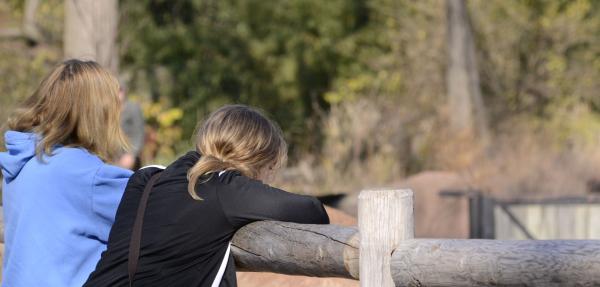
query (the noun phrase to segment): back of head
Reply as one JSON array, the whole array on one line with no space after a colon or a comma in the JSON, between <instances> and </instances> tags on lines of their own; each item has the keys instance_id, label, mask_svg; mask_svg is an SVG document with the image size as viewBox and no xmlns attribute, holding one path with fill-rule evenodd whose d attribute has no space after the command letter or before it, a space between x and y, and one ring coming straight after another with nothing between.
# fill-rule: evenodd
<instances>
[{"instance_id":1,"label":"back of head","mask_svg":"<svg viewBox=\"0 0 600 287\"><path fill-rule=\"evenodd\" d=\"M11 130L37 133L41 138L36 149L36 154L41 157L44 153L50 155L53 147L60 145L82 147L95 154L106 161L112 160L127 147L127 142L120 128L120 104L118 96L119 86L117 79L95 62L76 60L72 59L64 62L56 67L42 82L32 96L27 99L23 105L8 121L8 126Z\"/></svg>"},{"instance_id":2,"label":"back of head","mask_svg":"<svg viewBox=\"0 0 600 287\"><path fill-rule=\"evenodd\" d=\"M189 193L196 199L200 199L195 192L195 188L198 178L211 173L226 170L236 170L249 178L261 179L283 166L287 158L287 145L278 126L255 109L242 105L227 105L212 113L199 129L197 134L196 147L201 156L200 160L188 171L189 187Z\"/></svg>"}]
</instances>

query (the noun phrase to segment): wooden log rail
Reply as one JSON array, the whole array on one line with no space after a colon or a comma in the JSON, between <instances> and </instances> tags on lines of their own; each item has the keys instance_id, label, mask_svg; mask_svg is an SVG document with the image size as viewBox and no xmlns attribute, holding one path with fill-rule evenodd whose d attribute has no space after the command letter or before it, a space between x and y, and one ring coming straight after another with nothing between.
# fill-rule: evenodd
<instances>
[{"instance_id":1,"label":"wooden log rail","mask_svg":"<svg viewBox=\"0 0 600 287\"><path fill-rule=\"evenodd\" d=\"M338 277L358 279L358 232L356 228L344 227L333 225L305 225L292 223L263 221L250 224L238 231L234 237L232 244L232 251L239 271L261 271L295 275L301 275L317 277Z\"/></svg>"},{"instance_id":2,"label":"wooden log rail","mask_svg":"<svg viewBox=\"0 0 600 287\"><path fill-rule=\"evenodd\" d=\"M365 191L359 198L359 226L372 233L361 237L358 228L333 225L308 225L269 221L255 222L240 229L233 238L232 251L239 271L267 272L318 277L337 277L361 280L361 286L567 286L600 286L600 240L506 240L452 239L412 239L412 191ZM377 256L358 256L365 253ZM361 270L364 275L359 279Z\"/></svg>"},{"instance_id":3,"label":"wooden log rail","mask_svg":"<svg viewBox=\"0 0 600 287\"><path fill-rule=\"evenodd\" d=\"M359 273L365 274L360 279L362 287L375 286L600 286L600 240L503 240L413 239L412 191L380 191L363 191L359 197L359 228L366 234L360 234L357 228L328 225L307 225L279 222L258 222L245 226L234 235L232 252L240 271L259 271L319 277L336 277L359 279Z\"/></svg>"},{"instance_id":4,"label":"wooden log rail","mask_svg":"<svg viewBox=\"0 0 600 287\"><path fill-rule=\"evenodd\" d=\"M481 240L459 239L411 239L402 241L392 254L391 273L396 286L557 286L600 286L600 240ZM239 269L245 271L259 271L319 277L338 277L358 279L358 269L359 242L357 229L332 225L307 225L278 222L256 222L245 227L238 231L234 238L232 251Z\"/></svg>"}]
</instances>

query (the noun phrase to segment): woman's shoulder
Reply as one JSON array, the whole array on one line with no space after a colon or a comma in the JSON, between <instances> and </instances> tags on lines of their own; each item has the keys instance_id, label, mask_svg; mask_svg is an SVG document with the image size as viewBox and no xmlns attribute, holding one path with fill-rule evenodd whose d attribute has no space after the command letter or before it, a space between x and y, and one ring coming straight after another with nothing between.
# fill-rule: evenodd
<instances>
[{"instance_id":1,"label":"woman's shoulder","mask_svg":"<svg viewBox=\"0 0 600 287\"><path fill-rule=\"evenodd\" d=\"M260 186L265 185L262 181L250 178L244 175L240 172L236 170L224 170L226 171L216 172L209 175L210 177L208 182L218 185L223 186L229 186L235 191L243 190L247 186Z\"/></svg>"},{"instance_id":2,"label":"woman's shoulder","mask_svg":"<svg viewBox=\"0 0 600 287\"><path fill-rule=\"evenodd\" d=\"M43 155L44 161L60 163L68 163L77 162L77 165L83 165L94 166L99 167L105 164L98 156L88 151L87 149L79 147L57 146L52 150L50 155Z\"/></svg>"},{"instance_id":3,"label":"woman's shoulder","mask_svg":"<svg viewBox=\"0 0 600 287\"><path fill-rule=\"evenodd\" d=\"M227 170L217 173L213 173L207 183L211 184L217 188L220 195L227 194L234 197L239 197L251 194L251 196L255 196L259 193L267 195L273 192L283 192L283 191L269 185L260 180L249 177L236 170Z\"/></svg>"},{"instance_id":4,"label":"woman's shoulder","mask_svg":"<svg viewBox=\"0 0 600 287\"><path fill-rule=\"evenodd\" d=\"M145 166L133 173L129 179L127 186L127 190L136 189L143 189L152 176L156 174L165 170L165 167L160 165L148 165L150 166Z\"/></svg>"},{"instance_id":5,"label":"woman's shoulder","mask_svg":"<svg viewBox=\"0 0 600 287\"><path fill-rule=\"evenodd\" d=\"M98 168L95 174L95 181L98 182L126 179L128 179L133 175L133 171L116 166L110 164L102 163Z\"/></svg>"},{"instance_id":6,"label":"woman's shoulder","mask_svg":"<svg viewBox=\"0 0 600 287\"><path fill-rule=\"evenodd\" d=\"M126 169L104 162L96 155L83 148L69 147L58 147L53 150L51 155L44 155L40 164L47 165L57 172L65 174L65 176L71 176L76 174L80 174L82 180L91 176L95 184L99 184L116 179L128 178L134 173L130 170Z\"/></svg>"}]
</instances>

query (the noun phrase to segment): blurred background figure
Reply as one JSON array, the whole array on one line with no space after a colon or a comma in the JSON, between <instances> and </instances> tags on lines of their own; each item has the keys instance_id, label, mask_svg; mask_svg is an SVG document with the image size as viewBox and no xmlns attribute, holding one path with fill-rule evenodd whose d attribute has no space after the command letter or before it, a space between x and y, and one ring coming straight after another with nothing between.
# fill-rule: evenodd
<instances>
[{"instance_id":1,"label":"blurred background figure","mask_svg":"<svg viewBox=\"0 0 600 287\"><path fill-rule=\"evenodd\" d=\"M119 97L122 103L121 120L121 126L129 141L131 146L131 149L119 157L117 164L124 168L135 170L139 169L141 166L141 162L140 155L144 145L145 135L145 124L142 110L139 104L131 101L127 97L127 87L122 81L119 93Z\"/></svg>"}]
</instances>

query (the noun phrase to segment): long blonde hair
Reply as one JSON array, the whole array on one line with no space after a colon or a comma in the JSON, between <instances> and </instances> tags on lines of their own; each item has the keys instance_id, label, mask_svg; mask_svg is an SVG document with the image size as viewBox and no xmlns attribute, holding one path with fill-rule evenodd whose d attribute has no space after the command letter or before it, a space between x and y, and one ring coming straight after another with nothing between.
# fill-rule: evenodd
<instances>
[{"instance_id":1,"label":"long blonde hair","mask_svg":"<svg viewBox=\"0 0 600 287\"><path fill-rule=\"evenodd\" d=\"M199 160L188 172L189 185L188 190L191 196L198 201L202 199L195 193L195 187L199 178L210 173L228 170L236 170L248 177L257 179L263 176L268 172L272 172L284 165L287 158L287 145L278 126L267 118L260 112L252 108L242 105L227 105L212 113L199 129L197 133L196 147L201 156Z\"/></svg>"},{"instance_id":2,"label":"long blonde hair","mask_svg":"<svg viewBox=\"0 0 600 287\"><path fill-rule=\"evenodd\" d=\"M56 67L41 83L37 89L23 104L8 121L8 127L12 130L24 132L32 132L38 134L41 138L36 147L36 154L41 158L43 154L51 155L52 149L57 145L81 147L97 155L104 161L112 161L129 146L120 126L120 118L121 104L118 96L119 84L115 77L95 62L71 59L64 62Z\"/></svg>"}]
</instances>

